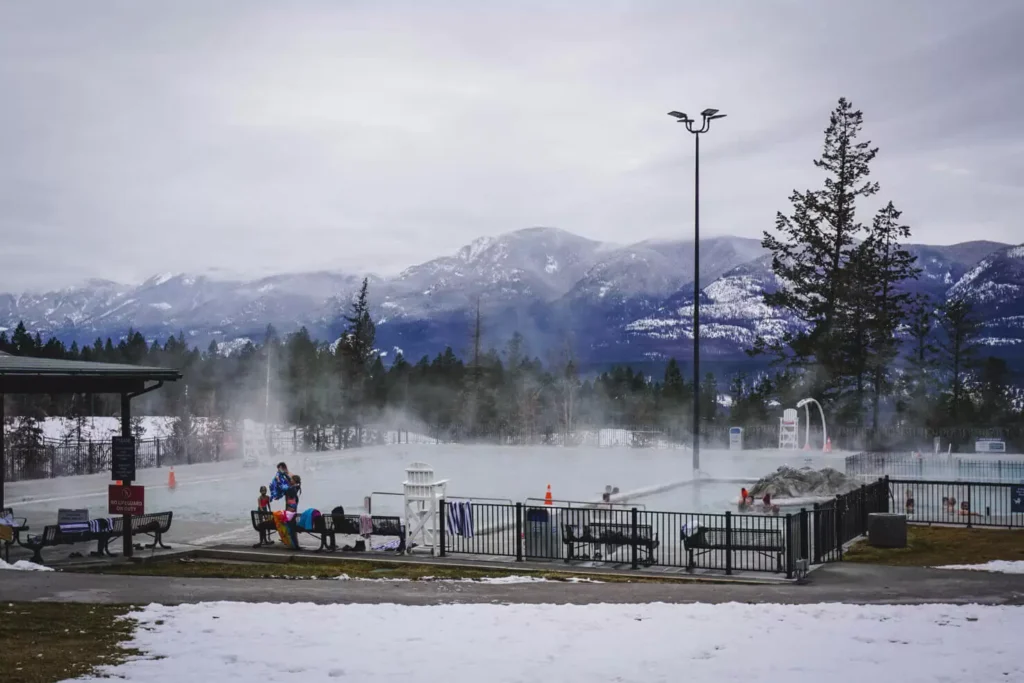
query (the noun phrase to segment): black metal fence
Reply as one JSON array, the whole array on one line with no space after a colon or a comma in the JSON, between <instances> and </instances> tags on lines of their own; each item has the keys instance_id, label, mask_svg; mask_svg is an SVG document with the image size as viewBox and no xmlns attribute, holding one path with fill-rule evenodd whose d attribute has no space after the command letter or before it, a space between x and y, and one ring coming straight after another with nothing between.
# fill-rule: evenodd
<instances>
[{"instance_id":1,"label":"black metal fence","mask_svg":"<svg viewBox=\"0 0 1024 683\"><path fill-rule=\"evenodd\" d=\"M466 510L447 504L442 506L441 552L515 558L519 560L540 560L586 563L607 563L615 566L683 568L690 571L755 572L783 573L792 578L811 551L809 530L812 524L810 511L785 516L656 512L637 509L589 508L515 504L489 504L471 503L471 527L465 525Z\"/></svg>"},{"instance_id":2,"label":"black metal fence","mask_svg":"<svg viewBox=\"0 0 1024 683\"><path fill-rule=\"evenodd\" d=\"M812 511L812 527L810 531L812 536L810 558L812 564L842 560L844 545L867 533L868 517L871 513L888 513L890 496L888 481L881 479L821 504L815 504Z\"/></svg>"},{"instance_id":3,"label":"black metal fence","mask_svg":"<svg viewBox=\"0 0 1024 683\"><path fill-rule=\"evenodd\" d=\"M914 478L945 481L952 480L966 482L1024 482L1024 460L964 458L940 454L893 453L859 453L845 458L845 473L850 476Z\"/></svg>"},{"instance_id":4,"label":"black metal fence","mask_svg":"<svg viewBox=\"0 0 1024 683\"><path fill-rule=\"evenodd\" d=\"M1024 528L1024 483L1009 483L919 480L888 480L892 511L906 514L909 523L917 523L987 527Z\"/></svg>"},{"instance_id":5,"label":"black metal fence","mask_svg":"<svg viewBox=\"0 0 1024 683\"><path fill-rule=\"evenodd\" d=\"M784 515L666 512L598 505L583 507L514 503L504 504L465 502L442 505L441 552L536 560L609 564L634 568L652 566L701 571L784 573L789 578L808 565L841 560L844 545L867 533L868 514L889 511L890 497L889 481L879 480L812 508Z\"/></svg>"},{"instance_id":6,"label":"black metal fence","mask_svg":"<svg viewBox=\"0 0 1024 683\"><path fill-rule=\"evenodd\" d=\"M111 465L111 441L85 441L65 443L44 441L26 446L8 439L5 445L5 481L53 478L58 477L109 472ZM238 453L221 450L220 439L215 436L184 439L169 437L161 439L142 440L136 441L137 469L210 462L238 457Z\"/></svg>"}]
</instances>

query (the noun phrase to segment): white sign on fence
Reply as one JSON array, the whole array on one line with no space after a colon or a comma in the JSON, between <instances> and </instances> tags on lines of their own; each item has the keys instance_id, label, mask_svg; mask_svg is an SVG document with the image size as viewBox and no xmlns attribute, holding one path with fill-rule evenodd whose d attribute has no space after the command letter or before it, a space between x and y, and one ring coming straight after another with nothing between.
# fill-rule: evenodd
<instances>
[{"instance_id":1,"label":"white sign on fence","mask_svg":"<svg viewBox=\"0 0 1024 683\"><path fill-rule=\"evenodd\" d=\"M729 430L729 450L743 450L743 427L731 427Z\"/></svg>"}]
</instances>

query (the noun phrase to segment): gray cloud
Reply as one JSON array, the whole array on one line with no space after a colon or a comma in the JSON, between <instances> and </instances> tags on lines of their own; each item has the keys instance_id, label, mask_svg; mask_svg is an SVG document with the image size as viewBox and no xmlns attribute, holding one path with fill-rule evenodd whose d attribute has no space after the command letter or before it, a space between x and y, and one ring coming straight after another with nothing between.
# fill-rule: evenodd
<instances>
[{"instance_id":1,"label":"gray cloud","mask_svg":"<svg viewBox=\"0 0 1024 683\"><path fill-rule=\"evenodd\" d=\"M0 1L0 290L62 286L95 276L131 282L168 269L246 275L316 268L387 272L451 251L474 237L535 225L554 225L597 239L620 241L689 234L692 228L692 140L664 115L670 109L720 108L729 114L703 143L702 227L705 234L760 235L793 188L817 184L813 166L828 112L841 94L865 111L868 137L883 149L875 166L884 199L897 202L920 242L949 243L977 237L1020 242L1024 137L1019 126L1024 48L1018 46L1024 8L1017 0L935 0L666 2L372 3L179 0L167 3Z\"/></svg>"}]
</instances>

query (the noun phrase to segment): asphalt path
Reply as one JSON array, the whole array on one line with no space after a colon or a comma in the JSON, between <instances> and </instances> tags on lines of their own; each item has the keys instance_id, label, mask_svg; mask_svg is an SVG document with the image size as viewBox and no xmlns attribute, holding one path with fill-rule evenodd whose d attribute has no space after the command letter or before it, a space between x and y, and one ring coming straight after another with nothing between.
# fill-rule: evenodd
<instances>
[{"instance_id":1,"label":"asphalt path","mask_svg":"<svg viewBox=\"0 0 1024 683\"><path fill-rule=\"evenodd\" d=\"M813 572L807 584L643 583L580 583L546 582L507 584L459 582L417 582L395 581L177 578L169 577L101 575L66 572L30 572L4 571L0 577L0 601L48 601L125 604L173 604L215 601L347 603L394 603L410 605L431 605L457 603L513 603L544 604L733 602L799 604L838 602L857 604L963 604L1024 605L1024 576L981 572L873 566L839 562Z\"/></svg>"}]
</instances>

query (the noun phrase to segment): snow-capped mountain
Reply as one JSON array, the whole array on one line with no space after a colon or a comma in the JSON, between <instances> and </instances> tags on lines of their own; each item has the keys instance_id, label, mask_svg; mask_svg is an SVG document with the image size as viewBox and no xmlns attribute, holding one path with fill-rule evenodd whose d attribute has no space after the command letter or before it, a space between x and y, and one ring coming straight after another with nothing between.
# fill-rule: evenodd
<instances>
[{"instance_id":1,"label":"snow-capped mountain","mask_svg":"<svg viewBox=\"0 0 1024 683\"><path fill-rule=\"evenodd\" d=\"M757 337L762 336L769 340L778 340L785 332L795 330L794 321L763 303L763 294L777 290L778 282L771 269L771 256L763 256L729 270L701 289L700 305L702 346L712 355L732 355L739 349L750 348ZM692 344L694 290L691 283L668 298L653 314L630 322L624 329L629 340L653 340L651 353L662 356L675 352L684 340Z\"/></svg>"},{"instance_id":2,"label":"snow-capped mountain","mask_svg":"<svg viewBox=\"0 0 1024 683\"><path fill-rule=\"evenodd\" d=\"M983 342L993 348L1004 347L1024 351L1024 245L1003 248L985 257L958 280L949 290L951 296L967 296L973 301L975 313L983 323Z\"/></svg>"},{"instance_id":3,"label":"snow-capped mountain","mask_svg":"<svg viewBox=\"0 0 1024 683\"><path fill-rule=\"evenodd\" d=\"M545 358L569 345L581 363L689 357L692 339L693 241L649 240L625 246L594 241L555 228L531 228L477 240L452 254L411 267L393 278L370 277L370 298L381 348L401 347L411 359L452 347L460 354L468 352L476 306L480 306L485 345L501 347L515 330L525 334L531 353ZM224 280L184 274L156 276L137 286L96 280L75 288L39 294L0 295L0 328L12 328L21 320L31 330L88 343L97 337L119 338L132 328L155 340L183 332L189 343L204 347L213 339L230 349L240 339L260 340L268 323L284 334L305 325L316 339L336 339L346 310L363 277L350 273L316 272L278 275L252 281ZM761 296L778 285L759 240L719 236L701 241L701 295L702 335L710 356L739 358L757 335L779 336L795 322L764 305ZM986 341L995 349L1024 352L1024 248L989 242L972 242L949 246L912 245L923 273L913 287L938 301L963 292L976 299L985 324Z\"/></svg>"}]
</instances>

